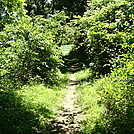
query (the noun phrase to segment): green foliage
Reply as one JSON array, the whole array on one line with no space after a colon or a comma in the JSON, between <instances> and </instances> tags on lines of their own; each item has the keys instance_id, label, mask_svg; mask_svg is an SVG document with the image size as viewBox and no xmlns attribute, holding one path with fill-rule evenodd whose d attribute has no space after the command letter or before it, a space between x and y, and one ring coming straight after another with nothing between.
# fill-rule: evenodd
<instances>
[{"instance_id":1,"label":"green foliage","mask_svg":"<svg viewBox=\"0 0 134 134\"><path fill-rule=\"evenodd\" d=\"M20 89L16 89L8 91L0 91L0 121L1 119L0 126L0 134L12 134L10 133L17 134L29 134L46 133L50 131L53 127L52 121L53 123L57 115L55 114L56 110L60 109L61 107L61 102L63 99L65 93L64 92L65 87L67 84L69 78L68 75L66 75L60 74L59 82L59 86L54 86L50 88L47 87L42 84L35 85L29 86L24 86Z\"/></svg>"},{"instance_id":2,"label":"green foliage","mask_svg":"<svg viewBox=\"0 0 134 134\"><path fill-rule=\"evenodd\" d=\"M51 23L56 27L51 27L53 28L52 31L54 35L54 40L57 44L58 46L65 45L70 45L70 43L73 39L74 30L71 28L70 27L67 23L67 19L68 21L69 17L67 17L64 11L63 11L59 13L55 13L54 15L48 15L50 16L49 20L53 22Z\"/></svg>"},{"instance_id":3,"label":"green foliage","mask_svg":"<svg viewBox=\"0 0 134 134\"><path fill-rule=\"evenodd\" d=\"M106 113L105 118L107 121L106 125L108 126L108 131L111 132L117 132L122 134L131 133L133 132L133 116L134 118L133 109L134 105L133 96L134 96L133 91L134 86L133 81L133 75L134 67L133 56L128 55L124 55L124 58L122 58L121 63L117 69L116 67L109 77L105 77L107 78L103 81L102 88L100 88L101 102L104 103L107 109Z\"/></svg>"},{"instance_id":4,"label":"green foliage","mask_svg":"<svg viewBox=\"0 0 134 134\"><path fill-rule=\"evenodd\" d=\"M67 15L70 15L68 16L73 17L73 15L81 15L82 16L86 10L87 2L87 0L72 0L74 1L70 0L66 1L67 0L53 0L54 2L54 9L57 10L61 11L65 11Z\"/></svg>"},{"instance_id":5,"label":"green foliage","mask_svg":"<svg viewBox=\"0 0 134 134\"><path fill-rule=\"evenodd\" d=\"M4 29L2 28L4 28L6 24L10 24L12 21L12 19L16 19L22 17L25 13L26 11L24 9L25 4L25 0L3 0L5 1L1 0L0 1L0 31Z\"/></svg>"},{"instance_id":6,"label":"green foliage","mask_svg":"<svg viewBox=\"0 0 134 134\"><path fill-rule=\"evenodd\" d=\"M78 84L83 84L83 82L88 82L92 83L93 82L93 78L92 71L89 69L86 69L79 71L75 73L75 75L77 79L77 81L80 83Z\"/></svg>"},{"instance_id":7,"label":"green foliage","mask_svg":"<svg viewBox=\"0 0 134 134\"><path fill-rule=\"evenodd\" d=\"M100 79L96 80L95 79L93 84L91 81L87 82L87 77L90 78L89 72L85 71L81 71L76 73L77 80L81 81L77 87L77 91L79 96L78 101L79 104L81 105L85 115L85 120L83 123L84 128L81 133L88 134L90 133L93 134L99 133L104 134L113 134L111 133L126 134L133 133L133 124L134 126L133 119L134 115L133 111L134 103L133 97L134 95L133 90L134 86L133 81L134 63L131 56L129 55L124 55L124 56L121 61L122 63L119 67L114 69L114 70L108 77L104 77Z\"/></svg>"},{"instance_id":8,"label":"green foliage","mask_svg":"<svg viewBox=\"0 0 134 134\"><path fill-rule=\"evenodd\" d=\"M72 24L78 27L78 31L76 35L76 45L75 52L79 57L79 61L89 67L96 76L107 75L99 80L95 81L93 85L89 86L90 83L81 88L81 101L87 104L83 106L88 108L83 111L91 111L86 114L90 115L94 106L90 107L91 103L90 104L91 99L90 99L91 89L96 92L99 96L98 103L101 106L105 107L103 113L100 117L99 120L95 121L95 119L99 119L96 116L93 122L91 123L90 119L87 115L87 121L85 121L86 128L82 131L85 133L102 133L113 134L111 133L126 134L133 133L133 116L134 118L133 109L133 95L134 97L133 90L134 87L133 82L133 76L134 66L133 57L134 59L133 50L134 46L133 45L133 39L134 35L133 28L133 1L109 1L111 0L105 1L103 0L98 2L94 1L88 2L91 9L86 12L84 17L78 17L79 19L75 21L72 21ZM88 88L84 94L86 87ZM86 93L89 97L89 98L85 95ZM93 124L95 125L91 127L91 124ZM90 101L86 101L89 99Z\"/></svg>"},{"instance_id":9,"label":"green foliage","mask_svg":"<svg viewBox=\"0 0 134 134\"><path fill-rule=\"evenodd\" d=\"M23 10L23 6L25 5L25 1L27 0L3 0L5 1L1 0L0 0L0 4L1 2L0 7L2 9L7 8L7 9L11 15L13 12L17 12L19 16L20 15L24 13Z\"/></svg>"},{"instance_id":10,"label":"green foliage","mask_svg":"<svg viewBox=\"0 0 134 134\"><path fill-rule=\"evenodd\" d=\"M3 81L5 85L6 79L10 79L16 83L17 84L19 84L15 82L21 82L25 83L30 79L35 77L38 76L42 79L48 83L50 83L54 81L54 77L51 77L55 75L55 79L56 77L56 73L60 64L61 60L60 59L60 52L57 47L57 45L53 42L54 38L51 31L49 33L49 28L48 30L47 24L45 24L46 20L45 20L40 23L44 23L46 26L42 25L39 25L39 23L36 23L33 27L32 19L29 17L17 21L12 24L6 26L4 30L0 33L1 43L1 52L2 50L1 57L1 73L2 71L1 76L4 80ZM51 22L47 21L47 23L51 25Z\"/></svg>"},{"instance_id":11,"label":"green foliage","mask_svg":"<svg viewBox=\"0 0 134 134\"><path fill-rule=\"evenodd\" d=\"M76 43L75 41L76 46L75 51L79 57L79 62L81 62L88 67L92 68L92 69L96 75L101 76L99 75L104 75L108 73L112 70L114 62L114 61L118 55L129 52L131 48L129 47L133 42L133 4L132 2L124 1L116 1L114 2L109 0L107 1L97 1L99 2L93 1L89 2L89 4L91 8L86 12L84 17L80 17L79 16L77 20L72 21L73 26L77 26L76 31L75 37Z\"/></svg>"},{"instance_id":12,"label":"green foliage","mask_svg":"<svg viewBox=\"0 0 134 134\"><path fill-rule=\"evenodd\" d=\"M94 134L98 133L102 133L105 132L105 127L102 122L103 120L102 116L105 110L105 108L103 104L101 105L98 103L100 99L100 94L98 94L98 91L99 87L97 82L95 82L92 86L92 80L91 82L92 76L91 78L92 74L91 72L88 68L87 70L78 71L75 75L77 79L80 83L79 82L76 88L77 90L78 97L77 101L78 103L81 107L84 114L84 121L80 122L82 123L84 128L81 132L83 134L90 134L94 133ZM101 126L98 125L101 124Z\"/></svg>"},{"instance_id":13,"label":"green foliage","mask_svg":"<svg viewBox=\"0 0 134 134\"><path fill-rule=\"evenodd\" d=\"M87 11L83 14L85 7L83 7L85 1L67 1L64 3L53 0L51 4L41 1L26 1L27 7L24 0L1 1L0 10L5 8L8 13L6 15L0 14L1 19L0 28L0 76L1 80L0 91L0 121L2 122L0 126L0 133L4 134L16 133L20 134L29 133L46 133L52 126L51 122L55 117L54 111L58 108L54 107L59 105L61 98L62 100L63 91L59 90L59 85L67 83L67 78L64 79L59 77L60 73L59 68L64 71L68 71L72 65L77 66L77 70L85 68L91 68L77 73L76 74L78 82L77 91L80 96L78 101L86 115L86 119L84 122L85 128L81 133L94 134L100 133L111 134L115 133L120 134L128 134L133 133L133 95L133 87L134 89L133 80L134 63L133 60L134 57L133 52L134 46L133 42L134 38L134 28L133 21L134 17L133 12L134 5L132 0L94 0L88 1ZM53 4L50 10L54 13L54 9L61 11L62 12L55 12L55 14L45 16L50 5ZM71 49L71 45L75 45L69 55L63 55L62 51ZM31 17L24 15L26 12L23 7L26 6L28 13ZM78 15L82 15L74 18L72 16L73 14ZM94 81L94 78L102 78ZM71 16L74 19L70 21ZM33 16L37 14L41 16Z\"/></svg>"}]
</instances>

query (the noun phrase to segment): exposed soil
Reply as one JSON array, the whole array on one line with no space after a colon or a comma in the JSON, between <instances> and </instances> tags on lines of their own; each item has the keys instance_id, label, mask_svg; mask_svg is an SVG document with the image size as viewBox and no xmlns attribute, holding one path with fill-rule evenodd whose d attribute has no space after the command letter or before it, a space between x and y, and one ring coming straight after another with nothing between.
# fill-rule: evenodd
<instances>
[{"instance_id":1,"label":"exposed soil","mask_svg":"<svg viewBox=\"0 0 134 134\"><path fill-rule=\"evenodd\" d=\"M75 93L76 79L74 74L72 73L70 77L70 81L69 84L67 88L67 93L64 99L62 104L63 108L63 110L59 111L58 112L59 116L57 118L55 123L54 124L55 127L54 128L51 132L51 134L76 134L80 133L80 132L82 128L82 125L81 127L80 123L83 119L84 118L82 114L81 108L76 104L77 94ZM71 68L74 69L74 67Z\"/></svg>"}]
</instances>

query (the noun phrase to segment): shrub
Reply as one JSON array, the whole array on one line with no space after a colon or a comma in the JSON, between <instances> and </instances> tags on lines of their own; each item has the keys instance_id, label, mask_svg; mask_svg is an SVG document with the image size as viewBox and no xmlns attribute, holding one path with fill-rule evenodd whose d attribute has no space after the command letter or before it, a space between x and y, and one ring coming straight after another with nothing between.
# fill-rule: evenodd
<instances>
[{"instance_id":1,"label":"shrub","mask_svg":"<svg viewBox=\"0 0 134 134\"><path fill-rule=\"evenodd\" d=\"M20 82L25 84L28 80L37 76L38 76L46 82L48 83L52 83L56 77L56 74L61 61L60 58L60 52L57 47L53 40L53 36L52 34L48 29L47 31L45 26L36 24L36 26L34 26L30 17L24 18L23 19L6 26L4 30L0 32L1 44L1 67L2 65L1 72L1 76L3 79L3 84L10 79L10 80L15 82L16 84ZM54 76L55 74L55 77L51 77Z\"/></svg>"},{"instance_id":2,"label":"shrub","mask_svg":"<svg viewBox=\"0 0 134 134\"><path fill-rule=\"evenodd\" d=\"M129 47L133 42L133 21L132 23L133 17L132 12L133 4L132 2L124 1L120 2L118 1L114 1L114 2L110 0L106 1L97 1L99 2L92 0L94 1L89 2L90 9L85 13L85 16L81 17L80 18L79 16L77 20L72 21L72 25L77 27L76 29L75 40L75 44L76 46L74 50L80 62L84 64L84 66L89 67L91 68L96 76L105 75L107 75L113 68L114 61L118 55L125 54L129 51ZM122 46L126 45L126 47L125 48Z\"/></svg>"}]
</instances>

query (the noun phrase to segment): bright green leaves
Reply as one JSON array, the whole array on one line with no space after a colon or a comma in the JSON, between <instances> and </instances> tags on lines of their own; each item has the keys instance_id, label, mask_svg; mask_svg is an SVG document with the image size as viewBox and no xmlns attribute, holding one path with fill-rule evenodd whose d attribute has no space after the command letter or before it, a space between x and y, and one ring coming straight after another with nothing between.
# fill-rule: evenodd
<instances>
[{"instance_id":1,"label":"bright green leaves","mask_svg":"<svg viewBox=\"0 0 134 134\"><path fill-rule=\"evenodd\" d=\"M82 62L88 67L92 68L93 72L97 75L103 75L108 73L112 70L114 62L116 61L116 57L124 53L130 52L131 48L129 47L133 42L133 24L131 20L132 20L132 16L131 12L133 5L131 2L123 1L118 1L114 2L107 0L109 1L103 1L103 0L98 2L94 1L89 2L91 7L85 14L85 16L80 18L79 19L72 22L73 25L77 26L76 31L75 38L76 42L76 52L81 53L81 55L79 55L80 62ZM81 56L85 56L82 60ZM83 60L84 59L86 59L86 62Z\"/></svg>"},{"instance_id":2,"label":"bright green leaves","mask_svg":"<svg viewBox=\"0 0 134 134\"><path fill-rule=\"evenodd\" d=\"M4 8L8 8L6 9L10 12L8 13L11 14L15 12L19 15L22 14L23 14L23 9L24 7L23 6L25 5L25 1L27 0L3 0L5 1L1 0L0 0L1 4L2 11Z\"/></svg>"},{"instance_id":3,"label":"bright green leaves","mask_svg":"<svg viewBox=\"0 0 134 134\"><path fill-rule=\"evenodd\" d=\"M114 1L114 2L110 0L106 1L105 0L97 1L93 0L89 2L89 9L83 17L79 17L71 22L71 27L75 26L76 31L74 36L76 45L74 49L74 55L76 55L78 62L82 64L83 66L91 69L95 77L99 78L100 77L104 77L104 79L96 81L93 85L94 89L97 84L98 88L97 89L100 96L98 103L106 108L104 113L103 113L101 121L98 122L95 129L90 129L90 124L87 120L87 131L84 133L91 133L89 132L97 133L101 133L100 128L104 125L105 129L102 133L132 133L133 126L133 122L132 122L134 114L133 113L133 108L134 104L133 99L134 94L133 93L134 83L133 85L134 65L133 44L134 38L134 34L133 15L132 10L134 7L133 3L126 0L122 1ZM90 110L90 101L86 104ZM90 91L90 86L87 91L87 95ZM80 89L85 91L86 84L85 87ZM88 98L88 96L86 100L90 98Z\"/></svg>"},{"instance_id":4,"label":"bright green leaves","mask_svg":"<svg viewBox=\"0 0 134 134\"><path fill-rule=\"evenodd\" d=\"M110 125L110 127L107 127L108 131L114 130L113 131L117 130L115 131L122 133L130 132L131 134L133 125L132 121L133 115L134 117L132 110L133 112L133 89L134 87L133 80L132 80L134 68L133 67L133 63L129 58L129 61L125 61L121 63L124 66L117 68L115 68L113 72L110 75L108 79L108 77L102 82L104 83L103 88L99 89L100 90L102 103L106 105L107 110L104 116L104 117L107 121L107 122L106 126ZM124 126L124 129L122 129L122 126Z\"/></svg>"},{"instance_id":5,"label":"bright green leaves","mask_svg":"<svg viewBox=\"0 0 134 134\"><path fill-rule=\"evenodd\" d=\"M79 30L77 38L78 42L77 42L75 51L79 56L79 62L81 62L92 70L95 76L108 75L102 80L97 83L95 81L95 85L98 85L98 91L100 95L100 104L105 105L106 110L102 118L104 118L102 122L99 127L105 124L106 131L108 131L103 133L132 133L133 124L132 120L134 115L133 114L133 96L134 96L133 92L134 84L133 85L134 65L133 44L134 36L133 27L134 29L132 18L133 18L132 11L134 7L132 2L124 1L114 1L116 2L102 0L98 2L94 1L89 2L90 10L88 10L82 18L74 23L78 26L77 30ZM100 132L98 129L94 132Z\"/></svg>"},{"instance_id":6,"label":"bright green leaves","mask_svg":"<svg viewBox=\"0 0 134 134\"><path fill-rule=\"evenodd\" d=\"M18 21L6 26L6 28L0 34L2 38L1 37L1 42L2 46L1 46L3 58L2 59L2 70L3 74L2 76L5 80L6 81L8 75L8 79L12 79L15 82L26 83L32 78L39 76L47 83L53 83L54 79L58 76L56 74L60 65L61 60L60 59L60 52L58 49L57 45L54 41L54 34L51 29L46 26L41 25L37 24L41 22L35 23L35 27L34 28L30 17L23 17L23 20L18 20ZM51 25L51 21L47 20L50 25ZM56 77L52 79L52 76L56 76ZM4 81L3 79L3 84L4 86ZM7 73L4 72L9 72Z\"/></svg>"}]
</instances>

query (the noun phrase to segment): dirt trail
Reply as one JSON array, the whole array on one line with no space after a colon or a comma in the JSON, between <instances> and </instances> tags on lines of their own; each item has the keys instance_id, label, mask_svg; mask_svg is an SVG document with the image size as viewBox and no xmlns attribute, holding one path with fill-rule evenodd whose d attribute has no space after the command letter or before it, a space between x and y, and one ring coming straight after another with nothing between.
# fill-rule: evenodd
<instances>
[{"instance_id":1,"label":"dirt trail","mask_svg":"<svg viewBox=\"0 0 134 134\"><path fill-rule=\"evenodd\" d=\"M64 100L63 99L62 107L63 105L63 110L59 111L59 117L57 119L56 123L53 125L55 125L55 129L50 133L54 134L78 134L82 128L82 126L78 123L83 120L82 112L80 107L79 107L75 104L77 97L77 95L75 93L76 79L74 74L71 74L70 80L69 84L67 88L67 93Z\"/></svg>"}]
</instances>

